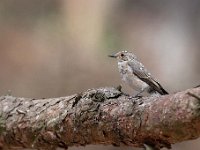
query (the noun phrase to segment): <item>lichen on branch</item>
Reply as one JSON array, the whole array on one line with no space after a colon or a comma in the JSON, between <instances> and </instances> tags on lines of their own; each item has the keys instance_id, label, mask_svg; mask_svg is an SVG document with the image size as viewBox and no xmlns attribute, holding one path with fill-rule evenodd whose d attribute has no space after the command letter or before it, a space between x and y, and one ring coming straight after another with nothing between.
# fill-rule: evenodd
<instances>
[{"instance_id":1,"label":"lichen on branch","mask_svg":"<svg viewBox=\"0 0 200 150\"><path fill-rule=\"evenodd\" d=\"M124 145L136 147L144 147L144 143L155 147L159 149L163 147L170 148L171 144L187 140L198 138L200 135L200 88L195 88L173 94L163 96L155 95L138 98L132 98L122 92L120 88L104 87L106 88L90 89L81 93L70 96L57 98L41 99L20 98L9 96L4 96L0 97L0 146L2 149L19 148L30 148L51 149L55 149L58 147L66 148L72 146L84 146L90 144L99 144L119 146Z\"/></svg>"}]
</instances>

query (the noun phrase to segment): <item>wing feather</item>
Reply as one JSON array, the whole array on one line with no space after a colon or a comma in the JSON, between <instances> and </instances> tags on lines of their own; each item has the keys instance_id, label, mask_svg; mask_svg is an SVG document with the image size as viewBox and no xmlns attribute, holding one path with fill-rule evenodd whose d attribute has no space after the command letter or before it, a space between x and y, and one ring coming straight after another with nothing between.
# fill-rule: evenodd
<instances>
[{"instance_id":1,"label":"wing feather","mask_svg":"<svg viewBox=\"0 0 200 150\"><path fill-rule=\"evenodd\" d=\"M156 79L151 76L151 75L144 66L144 65L136 60L132 60L134 61L129 61L128 64L132 69L133 70L133 74L137 76L140 79L149 85L149 86L162 95L168 94L169 93L165 90L164 89Z\"/></svg>"}]
</instances>

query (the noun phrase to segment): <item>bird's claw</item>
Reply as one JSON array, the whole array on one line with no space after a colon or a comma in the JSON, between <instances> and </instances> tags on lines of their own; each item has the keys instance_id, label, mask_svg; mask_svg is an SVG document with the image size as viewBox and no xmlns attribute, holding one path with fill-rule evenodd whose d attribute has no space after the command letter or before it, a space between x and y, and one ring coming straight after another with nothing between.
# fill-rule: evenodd
<instances>
[{"instance_id":1,"label":"bird's claw","mask_svg":"<svg viewBox=\"0 0 200 150\"><path fill-rule=\"evenodd\" d=\"M128 99L139 99L143 97L144 96L140 95L136 94L137 95L129 96Z\"/></svg>"}]
</instances>

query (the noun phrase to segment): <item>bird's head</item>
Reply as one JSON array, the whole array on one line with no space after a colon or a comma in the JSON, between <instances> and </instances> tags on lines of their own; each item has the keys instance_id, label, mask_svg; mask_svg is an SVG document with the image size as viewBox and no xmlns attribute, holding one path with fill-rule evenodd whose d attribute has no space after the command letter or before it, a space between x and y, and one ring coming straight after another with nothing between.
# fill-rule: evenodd
<instances>
[{"instance_id":1,"label":"bird's head","mask_svg":"<svg viewBox=\"0 0 200 150\"><path fill-rule=\"evenodd\" d=\"M133 53L126 51L119 51L121 52L116 52L118 53L111 55L107 55L110 57L115 58L119 61L127 61L135 59L137 59L135 55Z\"/></svg>"}]
</instances>

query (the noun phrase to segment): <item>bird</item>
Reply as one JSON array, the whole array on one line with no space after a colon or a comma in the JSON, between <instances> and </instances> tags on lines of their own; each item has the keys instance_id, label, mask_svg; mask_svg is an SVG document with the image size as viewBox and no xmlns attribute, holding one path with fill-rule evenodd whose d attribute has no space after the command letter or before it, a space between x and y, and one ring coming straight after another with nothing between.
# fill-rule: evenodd
<instances>
[{"instance_id":1,"label":"bird","mask_svg":"<svg viewBox=\"0 0 200 150\"><path fill-rule=\"evenodd\" d=\"M120 74L123 81L130 86L130 87L138 92L135 96L137 97L138 96L144 92L146 92L150 94L153 93L159 93L160 95L164 95L168 94L168 93L154 77L148 71L141 62L137 59L136 55L131 52L125 51L121 51L111 55L108 55L109 57L116 58L118 63L118 69Z\"/></svg>"}]
</instances>

